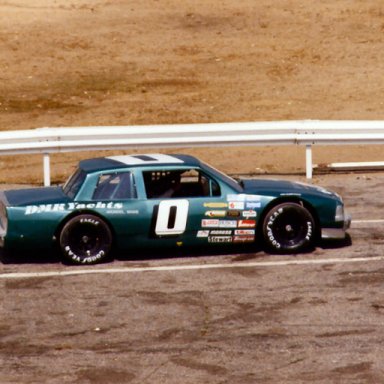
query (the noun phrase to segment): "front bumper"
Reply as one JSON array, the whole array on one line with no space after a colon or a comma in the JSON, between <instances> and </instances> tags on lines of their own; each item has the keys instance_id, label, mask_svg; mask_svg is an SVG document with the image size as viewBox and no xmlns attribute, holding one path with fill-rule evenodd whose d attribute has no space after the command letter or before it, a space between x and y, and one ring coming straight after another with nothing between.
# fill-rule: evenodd
<instances>
[{"instance_id":1,"label":"front bumper","mask_svg":"<svg viewBox=\"0 0 384 384\"><path fill-rule=\"evenodd\" d=\"M347 229L349 229L351 225L351 216L349 215L345 215L343 226L339 228L322 228L321 233L321 238L324 239L333 239L337 240L340 239L345 239Z\"/></svg>"}]
</instances>

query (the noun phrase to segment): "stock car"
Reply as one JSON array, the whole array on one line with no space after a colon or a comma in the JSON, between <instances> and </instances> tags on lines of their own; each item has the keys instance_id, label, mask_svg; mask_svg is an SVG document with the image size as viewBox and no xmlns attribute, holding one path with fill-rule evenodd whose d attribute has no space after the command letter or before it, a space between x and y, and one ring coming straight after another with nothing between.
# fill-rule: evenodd
<instances>
[{"instance_id":1,"label":"stock car","mask_svg":"<svg viewBox=\"0 0 384 384\"><path fill-rule=\"evenodd\" d=\"M351 219L344 211L344 205L340 196L323 188L290 181L261 179L234 179L192 156L182 155L147 154L105 157L83 160L63 186L43 187L3 191L0 196L0 246L7 250L57 249L66 260L76 264L93 264L110 259L114 251L127 252L133 249L171 247L201 247L234 246L242 244L258 244L271 253L293 254L313 249L320 239L344 239Z\"/></svg>"}]
</instances>

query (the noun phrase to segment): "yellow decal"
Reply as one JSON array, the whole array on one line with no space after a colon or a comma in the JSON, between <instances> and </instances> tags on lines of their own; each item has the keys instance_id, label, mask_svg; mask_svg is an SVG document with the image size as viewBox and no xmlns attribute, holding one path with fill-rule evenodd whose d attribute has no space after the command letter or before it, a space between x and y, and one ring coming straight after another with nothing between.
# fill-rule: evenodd
<instances>
[{"instance_id":1,"label":"yellow decal","mask_svg":"<svg viewBox=\"0 0 384 384\"><path fill-rule=\"evenodd\" d=\"M206 202L208 203L204 203L204 207L215 208L224 208L228 206L228 204L223 202Z\"/></svg>"}]
</instances>

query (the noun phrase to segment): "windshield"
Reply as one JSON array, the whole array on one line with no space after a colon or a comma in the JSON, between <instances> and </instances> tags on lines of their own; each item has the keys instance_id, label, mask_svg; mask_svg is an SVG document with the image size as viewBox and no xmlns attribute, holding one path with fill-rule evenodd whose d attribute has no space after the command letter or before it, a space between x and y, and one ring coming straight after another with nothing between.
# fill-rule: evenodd
<instances>
[{"instance_id":1,"label":"windshield","mask_svg":"<svg viewBox=\"0 0 384 384\"><path fill-rule=\"evenodd\" d=\"M84 181L86 177L86 173L80 169L77 169L69 178L63 187L63 191L68 197L73 199L77 194Z\"/></svg>"},{"instance_id":2,"label":"windshield","mask_svg":"<svg viewBox=\"0 0 384 384\"><path fill-rule=\"evenodd\" d=\"M222 172L211 166L203 162L201 162L203 169L206 169L210 174L214 175L221 180L234 189L239 192L242 192L243 188L241 186L236 180Z\"/></svg>"}]
</instances>

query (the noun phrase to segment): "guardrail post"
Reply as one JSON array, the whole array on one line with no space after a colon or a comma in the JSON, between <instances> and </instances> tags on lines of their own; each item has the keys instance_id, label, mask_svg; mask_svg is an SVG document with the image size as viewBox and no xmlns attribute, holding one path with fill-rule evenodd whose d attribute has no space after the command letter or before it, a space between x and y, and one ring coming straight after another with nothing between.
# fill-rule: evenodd
<instances>
[{"instance_id":1,"label":"guardrail post","mask_svg":"<svg viewBox=\"0 0 384 384\"><path fill-rule=\"evenodd\" d=\"M306 175L307 179L312 179L313 172L312 159L312 145L308 144L306 146Z\"/></svg>"},{"instance_id":2,"label":"guardrail post","mask_svg":"<svg viewBox=\"0 0 384 384\"><path fill-rule=\"evenodd\" d=\"M45 153L43 159L43 163L44 181L44 186L50 186L50 155L47 153Z\"/></svg>"}]
</instances>

